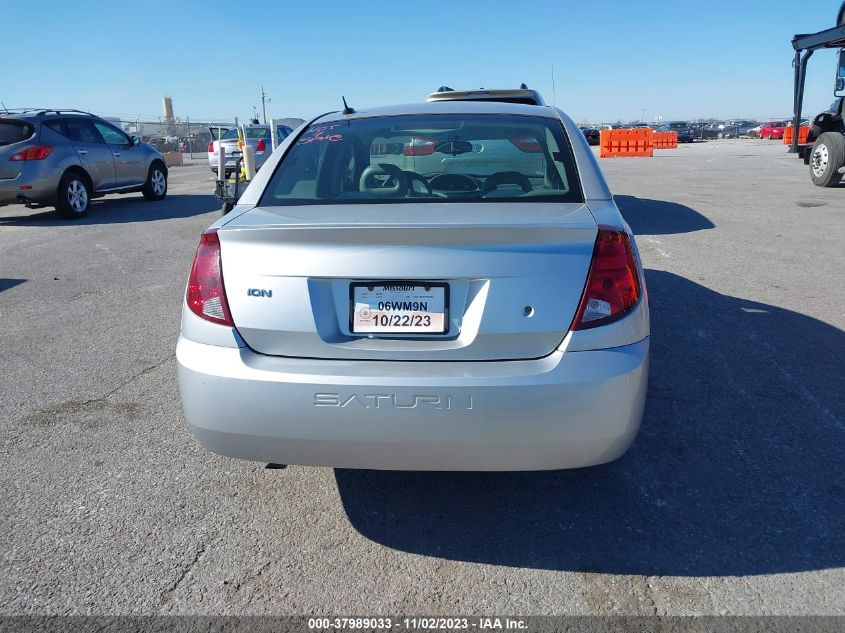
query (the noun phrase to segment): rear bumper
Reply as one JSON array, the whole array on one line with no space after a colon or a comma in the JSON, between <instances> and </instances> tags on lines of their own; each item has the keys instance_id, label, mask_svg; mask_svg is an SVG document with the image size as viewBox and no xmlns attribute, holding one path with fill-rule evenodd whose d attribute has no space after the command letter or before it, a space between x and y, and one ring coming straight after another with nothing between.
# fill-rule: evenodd
<instances>
[{"instance_id":1,"label":"rear bumper","mask_svg":"<svg viewBox=\"0 0 845 633\"><path fill-rule=\"evenodd\" d=\"M57 176L48 173L48 177L42 176L41 170L25 169L16 178L6 179L0 179L0 205L16 204L20 202L20 198L39 203L51 203L55 202L58 186ZM31 189L21 189L22 186L27 186Z\"/></svg>"},{"instance_id":2,"label":"rear bumper","mask_svg":"<svg viewBox=\"0 0 845 633\"><path fill-rule=\"evenodd\" d=\"M491 362L408 362L321 360L266 357L245 348L215 347L180 338L177 348L178 375L183 407L192 432L206 448L223 455L266 462L356 468L403 470L549 470L597 465L619 458L634 440L642 415L647 386L649 338L628 346L604 350L554 353L538 360Z\"/></svg>"},{"instance_id":3,"label":"rear bumper","mask_svg":"<svg viewBox=\"0 0 845 633\"><path fill-rule=\"evenodd\" d=\"M225 169L228 171L234 171L238 166L238 161L233 157L227 155L225 162ZM212 171L217 172L218 168L218 161L217 154L208 153L208 160L209 166ZM255 154L254 158L256 170L262 166L266 159L267 153L265 152ZM237 158L242 166L242 157Z\"/></svg>"}]
</instances>

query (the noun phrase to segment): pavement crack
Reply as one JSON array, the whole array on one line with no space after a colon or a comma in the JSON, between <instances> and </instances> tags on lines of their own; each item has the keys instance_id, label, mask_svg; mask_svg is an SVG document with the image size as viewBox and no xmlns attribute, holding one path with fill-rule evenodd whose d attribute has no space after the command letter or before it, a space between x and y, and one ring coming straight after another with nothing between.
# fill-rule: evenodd
<instances>
[{"instance_id":1,"label":"pavement crack","mask_svg":"<svg viewBox=\"0 0 845 633\"><path fill-rule=\"evenodd\" d=\"M195 553L194 557L186 566L181 569L179 574L176 579L169 588L164 591L159 604L163 606L169 602L173 597L178 589L189 575L194 567L202 560L210 547L211 541L206 540L202 542Z\"/></svg>"},{"instance_id":2,"label":"pavement crack","mask_svg":"<svg viewBox=\"0 0 845 633\"><path fill-rule=\"evenodd\" d=\"M267 561L256 570L246 576L234 586L236 591L240 591L245 586L259 580L264 573L271 565L273 561Z\"/></svg>"},{"instance_id":3,"label":"pavement crack","mask_svg":"<svg viewBox=\"0 0 845 633\"><path fill-rule=\"evenodd\" d=\"M142 370L109 391L100 399L105 399L119 391L139 378L150 373L171 360L175 358L175 352L161 361Z\"/></svg>"}]
</instances>

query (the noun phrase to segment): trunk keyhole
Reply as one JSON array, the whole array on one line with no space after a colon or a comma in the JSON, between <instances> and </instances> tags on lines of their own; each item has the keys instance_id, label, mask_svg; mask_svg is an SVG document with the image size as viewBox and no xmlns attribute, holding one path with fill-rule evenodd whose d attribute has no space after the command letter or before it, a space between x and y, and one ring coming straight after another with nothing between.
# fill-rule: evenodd
<instances>
[{"instance_id":1,"label":"trunk keyhole","mask_svg":"<svg viewBox=\"0 0 845 633\"><path fill-rule=\"evenodd\" d=\"M534 316L535 312L534 308L531 306L525 306L523 309L523 314L525 317L530 318Z\"/></svg>"}]
</instances>

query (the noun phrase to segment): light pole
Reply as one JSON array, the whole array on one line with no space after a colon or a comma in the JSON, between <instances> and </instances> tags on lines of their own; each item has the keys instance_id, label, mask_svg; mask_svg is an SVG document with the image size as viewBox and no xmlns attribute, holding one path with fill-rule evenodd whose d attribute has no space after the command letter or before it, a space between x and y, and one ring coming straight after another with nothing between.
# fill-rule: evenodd
<instances>
[{"instance_id":1,"label":"light pole","mask_svg":"<svg viewBox=\"0 0 845 633\"><path fill-rule=\"evenodd\" d=\"M266 114L266 103L272 102L271 100L264 90L263 85L262 84L261 88L262 114L263 112L263 122L266 126L267 121Z\"/></svg>"},{"instance_id":2,"label":"light pole","mask_svg":"<svg viewBox=\"0 0 845 633\"><path fill-rule=\"evenodd\" d=\"M645 122L644 121L644 118L645 108L642 108L641 111L642 111L641 118L641 123Z\"/></svg>"}]
</instances>

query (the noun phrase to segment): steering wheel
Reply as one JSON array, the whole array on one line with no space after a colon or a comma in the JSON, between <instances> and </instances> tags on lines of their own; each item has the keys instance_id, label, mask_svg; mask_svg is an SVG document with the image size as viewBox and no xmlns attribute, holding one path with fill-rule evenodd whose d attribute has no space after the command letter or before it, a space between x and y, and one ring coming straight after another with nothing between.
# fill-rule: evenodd
<instances>
[{"instance_id":1,"label":"steering wheel","mask_svg":"<svg viewBox=\"0 0 845 633\"><path fill-rule=\"evenodd\" d=\"M433 193L432 188L427 180L421 175L415 172L409 171L405 171L403 172L408 182L409 189L408 192L412 197L417 197L423 195L415 191L411 183L415 181L421 182L424 186L426 190L426 196L433 197Z\"/></svg>"},{"instance_id":2,"label":"steering wheel","mask_svg":"<svg viewBox=\"0 0 845 633\"><path fill-rule=\"evenodd\" d=\"M392 164L382 163L368 166L364 169L359 180L359 191L381 196L390 197L404 197L408 190L409 185L407 175L398 167Z\"/></svg>"}]
</instances>

